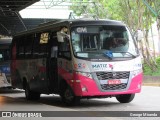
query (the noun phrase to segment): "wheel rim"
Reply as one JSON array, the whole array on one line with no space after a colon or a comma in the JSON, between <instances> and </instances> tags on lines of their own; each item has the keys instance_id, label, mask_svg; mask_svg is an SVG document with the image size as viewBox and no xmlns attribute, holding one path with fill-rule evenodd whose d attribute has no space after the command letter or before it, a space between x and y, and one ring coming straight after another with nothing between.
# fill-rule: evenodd
<instances>
[{"instance_id":1,"label":"wheel rim","mask_svg":"<svg viewBox=\"0 0 160 120\"><path fill-rule=\"evenodd\" d=\"M64 95L67 102L72 102L73 98L74 100L74 94L73 96L72 92L68 89L67 88Z\"/></svg>"}]
</instances>

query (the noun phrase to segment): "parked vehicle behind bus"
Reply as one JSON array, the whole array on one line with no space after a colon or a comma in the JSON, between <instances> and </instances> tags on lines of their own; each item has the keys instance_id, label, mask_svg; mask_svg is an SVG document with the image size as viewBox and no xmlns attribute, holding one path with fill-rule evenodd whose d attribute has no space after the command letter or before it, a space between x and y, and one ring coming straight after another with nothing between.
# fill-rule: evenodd
<instances>
[{"instance_id":1,"label":"parked vehicle behind bus","mask_svg":"<svg viewBox=\"0 0 160 120\"><path fill-rule=\"evenodd\" d=\"M8 87L6 88L11 88L10 72L10 50L11 38L1 38L0 41L0 88L4 88Z\"/></svg>"},{"instance_id":2,"label":"parked vehicle behind bus","mask_svg":"<svg viewBox=\"0 0 160 120\"><path fill-rule=\"evenodd\" d=\"M26 31L14 36L12 43L12 55L11 70L12 86L25 90L26 99L39 99L41 94L59 94L66 105L72 105L79 102L81 98L116 97L117 100L122 103L128 103L132 101L136 93L141 92L142 78L142 65L137 45L126 25L119 21L105 20L70 20L66 21L61 21L54 23L51 22L29 31Z\"/></svg>"}]
</instances>

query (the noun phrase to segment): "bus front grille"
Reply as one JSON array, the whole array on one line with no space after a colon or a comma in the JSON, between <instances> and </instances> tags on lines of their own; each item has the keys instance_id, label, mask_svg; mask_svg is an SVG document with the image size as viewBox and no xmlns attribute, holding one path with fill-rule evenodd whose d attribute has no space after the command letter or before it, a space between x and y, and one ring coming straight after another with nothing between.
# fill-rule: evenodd
<instances>
[{"instance_id":1,"label":"bus front grille","mask_svg":"<svg viewBox=\"0 0 160 120\"><path fill-rule=\"evenodd\" d=\"M116 85L102 84L101 83L101 88L104 90L121 90L126 88L127 86L127 84L126 83L123 83Z\"/></svg>"},{"instance_id":2,"label":"bus front grille","mask_svg":"<svg viewBox=\"0 0 160 120\"><path fill-rule=\"evenodd\" d=\"M130 72L126 71L128 72L124 71L126 72L96 72L97 78L100 80L104 80L117 79L128 79L130 74Z\"/></svg>"},{"instance_id":3,"label":"bus front grille","mask_svg":"<svg viewBox=\"0 0 160 120\"><path fill-rule=\"evenodd\" d=\"M103 90L122 90L127 88L128 80L129 80L130 72L126 71L124 72L96 72L97 77L100 82L101 80L100 85ZM105 80L119 80L122 79L126 79L126 82L125 83L117 84L107 84L107 81ZM106 84L103 83L106 82ZM103 81L105 82L102 82Z\"/></svg>"}]
</instances>

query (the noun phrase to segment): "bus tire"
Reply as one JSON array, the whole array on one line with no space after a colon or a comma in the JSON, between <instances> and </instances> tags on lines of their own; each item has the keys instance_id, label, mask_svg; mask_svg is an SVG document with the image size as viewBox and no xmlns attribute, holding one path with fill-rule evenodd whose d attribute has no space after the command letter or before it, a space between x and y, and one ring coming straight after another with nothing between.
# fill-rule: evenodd
<instances>
[{"instance_id":1,"label":"bus tire","mask_svg":"<svg viewBox=\"0 0 160 120\"><path fill-rule=\"evenodd\" d=\"M120 103L128 103L132 101L134 99L135 95L136 94L125 94L123 95L117 95L116 98Z\"/></svg>"},{"instance_id":2,"label":"bus tire","mask_svg":"<svg viewBox=\"0 0 160 120\"><path fill-rule=\"evenodd\" d=\"M32 91L30 89L29 85L27 84L25 88L25 95L27 100L39 100L40 98L40 93Z\"/></svg>"},{"instance_id":3,"label":"bus tire","mask_svg":"<svg viewBox=\"0 0 160 120\"><path fill-rule=\"evenodd\" d=\"M60 95L62 100L67 106L71 106L76 105L80 103L80 97L74 95L74 93L70 87L69 86L65 88L64 88Z\"/></svg>"}]
</instances>

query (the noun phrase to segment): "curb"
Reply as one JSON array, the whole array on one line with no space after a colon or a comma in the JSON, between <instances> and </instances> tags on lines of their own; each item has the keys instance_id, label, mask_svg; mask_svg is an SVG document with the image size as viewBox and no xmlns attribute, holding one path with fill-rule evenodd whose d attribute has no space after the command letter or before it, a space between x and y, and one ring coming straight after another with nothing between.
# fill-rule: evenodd
<instances>
[{"instance_id":1,"label":"curb","mask_svg":"<svg viewBox=\"0 0 160 120\"><path fill-rule=\"evenodd\" d=\"M153 86L160 87L160 83L144 83L141 85L146 86Z\"/></svg>"}]
</instances>

